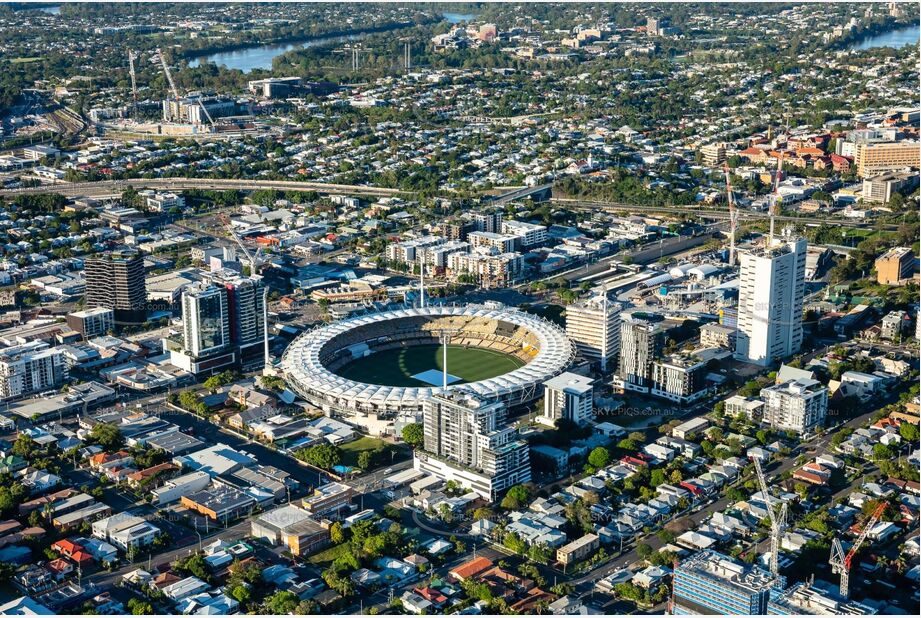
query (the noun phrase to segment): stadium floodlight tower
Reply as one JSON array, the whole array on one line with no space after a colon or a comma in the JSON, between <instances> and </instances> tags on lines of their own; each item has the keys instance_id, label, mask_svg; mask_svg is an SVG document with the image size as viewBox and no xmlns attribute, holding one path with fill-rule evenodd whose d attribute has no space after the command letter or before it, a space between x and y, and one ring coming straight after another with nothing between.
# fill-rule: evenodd
<instances>
[{"instance_id":1,"label":"stadium floodlight tower","mask_svg":"<svg viewBox=\"0 0 921 618\"><path fill-rule=\"evenodd\" d=\"M419 284L419 308L425 308L425 296L424 277L425 265L424 252L420 251L419 262L419 271L420 275Z\"/></svg>"},{"instance_id":2,"label":"stadium floodlight tower","mask_svg":"<svg viewBox=\"0 0 921 618\"><path fill-rule=\"evenodd\" d=\"M452 337L458 333L459 329L443 329L438 332L442 347L442 386L443 390L447 390L448 386L448 379L449 375L448 370L448 346Z\"/></svg>"}]
</instances>

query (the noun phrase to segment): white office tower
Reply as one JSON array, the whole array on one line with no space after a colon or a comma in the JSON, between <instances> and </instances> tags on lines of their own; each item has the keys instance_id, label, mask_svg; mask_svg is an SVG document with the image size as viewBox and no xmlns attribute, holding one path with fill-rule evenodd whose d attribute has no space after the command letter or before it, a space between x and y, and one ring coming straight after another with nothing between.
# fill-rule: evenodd
<instances>
[{"instance_id":1,"label":"white office tower","mask_svg":"<svg viewBox=\"0 0 921 618\"><path fill-rule=\"evenodd\" d=\"M599 295L590 299L568 306L566 310L566 333L570 340L574 342L582 356L600 362L602 371L606 371L609 365L618 354L620 347L620 315L622 308L621 304L609 302L606 295Z\"/></svg>"},{"instance_id":2,"label":"white office tower","mask_svg":"<svg viewBox=\"0 0 921 618\"><path fill-rule=\"evenodd\" d=\"M802 343L803 332L802 321L807 243L805 239L792 237L788 229L785 234L777 239L768 247L760 246L739 251L740 267L740 281L738 315L738 329L736 337L736 359L767 366L798 352Z\"/></svg>"},{"instance_id":3,"label":"white office tower","mask_svg":"<svg viewBox=\"0 0 921 618\"><path fill-rule=\"evenodd\" d=\"M490 500L512 485L529 482L531 477L527 443L517 438L517 433L513 427L503 427L506 415L506 406L500 402L487 403L460 387L444 394L435 395L423 403L424 450L416 450L414 457L414 469L431 474L445 481L451 480Z\"/></svg>"}]
</instances>

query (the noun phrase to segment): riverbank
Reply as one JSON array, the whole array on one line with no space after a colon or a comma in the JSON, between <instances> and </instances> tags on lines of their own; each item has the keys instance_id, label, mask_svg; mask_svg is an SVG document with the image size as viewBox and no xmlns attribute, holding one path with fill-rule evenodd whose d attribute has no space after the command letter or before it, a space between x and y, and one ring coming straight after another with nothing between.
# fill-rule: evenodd
<instances>
[{"instance_id":1,"label":"riverbank","mask_svg":"<svg viewBox=\"0 0 921 618\"><path fill-rule=\"evenodd\" d=\"M216 55L292 45L298 46L320 41L362 36L404 29L417 25L415 22L391 22L389 23L358 30L337 30L311 36L295 35L274 39L257 43L253 41L241 42L210 46L205 48L185 50L180 53L181 57L190 61L190 67L193 63L199 66L204 63L211 62L208 58ZM287 52L280 52L279 55Z\"/></svg>"}]
</instances>

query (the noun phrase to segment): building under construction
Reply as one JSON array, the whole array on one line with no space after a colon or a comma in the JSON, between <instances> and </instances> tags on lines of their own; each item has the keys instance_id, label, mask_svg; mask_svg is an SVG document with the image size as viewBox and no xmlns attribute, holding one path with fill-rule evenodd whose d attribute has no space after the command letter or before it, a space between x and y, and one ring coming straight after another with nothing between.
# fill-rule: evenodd
<instances>
[{"instance_id":1,"label":"building under construction","mask_svg":"<svg viewBox=\"0 0 921 618\"><path fill-rule=\"evenodd\" d=\"M751 615L766 614L772 590L782 590L786 579L756 566L746 564L714 551L705 550L691 556L676 565L673 576L672 614L734 614Z\"/></svg>"},{"instance_id":2,"label":"building under construction","mask_svg":"<svg viewBox=\"0 0 921 618\"><path fill-rule=\"evenodd\" d=\"M206 125L211 124L211 119L216 118L248 114L249 110L241 110L239 105L235 100L217 97L203 98L186 97L179 99L164 99L162 102L163 122L170 122L187 123L195 125Z\"/></svg>"}]
</instances>

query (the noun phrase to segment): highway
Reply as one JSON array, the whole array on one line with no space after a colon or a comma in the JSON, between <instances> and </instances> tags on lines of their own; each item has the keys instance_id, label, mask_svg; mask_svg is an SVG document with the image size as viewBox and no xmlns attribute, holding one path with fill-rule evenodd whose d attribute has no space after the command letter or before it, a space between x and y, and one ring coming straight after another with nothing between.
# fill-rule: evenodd
<instances>
[{"instance_id":1,"label":"highway","mask_svg":"<svg viewBox=\"0 0 921 618\"><path fill-rule=\"evenodd\" d=\"M551 198L551 203L577 210L596 212L600 211L612 213L616 213L625 211L687 215L713 219L729 219L728 210L718 209L702 209L699 204L687 205L657 206L628 204L611 202L602 202L563 198ZM798 217L785 215L778 215L774 219L779 222L790 222L802 224L824 224L843 227L865 228L869 227L878 228L889 231L894 231L898 229L898 224L880 224L874 221L856 220L841 218ZM739 209L739 221L752 220L769 220L769 214L765 212Z\"/></svg>"},{"instance_id":2,"label":"highway","mask_svg":"<svg viewBox=\"0 0 921 618\"><path fill-rule=\"evenodd\" d=\"M241 190L246 191L275 189L281 191L314 191L318 193L376 197L390 197L411 194L402 190L361 185L347 185L311 182L267 180L219 179L178 177L174 178L135 178L131 179L59 184L0 190L0 197L53 192L70 197L76 196L99 197L120 195L123 190L130 186L173 191L192 189L207 190ZM715 219L729 219L728 210L702 208L697 204L689 205L655 206L593 201L567 198L551 198L550 202L576 210L595 212L601 211L614 213L625 211L687 215ZM898 224L879 224L873 221L851 220L844 218L821 218L778 215L775 220L804 224L822 224L859 228L872 227L892 231L898 228ZM500 204L511 199L516 199L551 187L547 185L516 190L496 198L494 203ZM766 220L770 216L765 212L739 209L740 220Z\"/></svg>"},{"instance_id":3,"label":"highway","mask_svg":"<svg viewBox=\"0 0 921 618\"><path fill-rule=\"evenodd\" d=\"M312 182L257 180L190 178L180 178L137 178L122 180L60 184L45 186L0 190L0 195L11 196L52 192L70 197L77 196L99 197L104 196L119 195L128 187L157 189L168 191L179 191L188 189L211 190L241 190L246 191L275 189L281 191L313 191L325 194L340 194L360 196L387 197L406 195L402 190L365 186L332 184Z\"/></svg>"}]
</instances>

